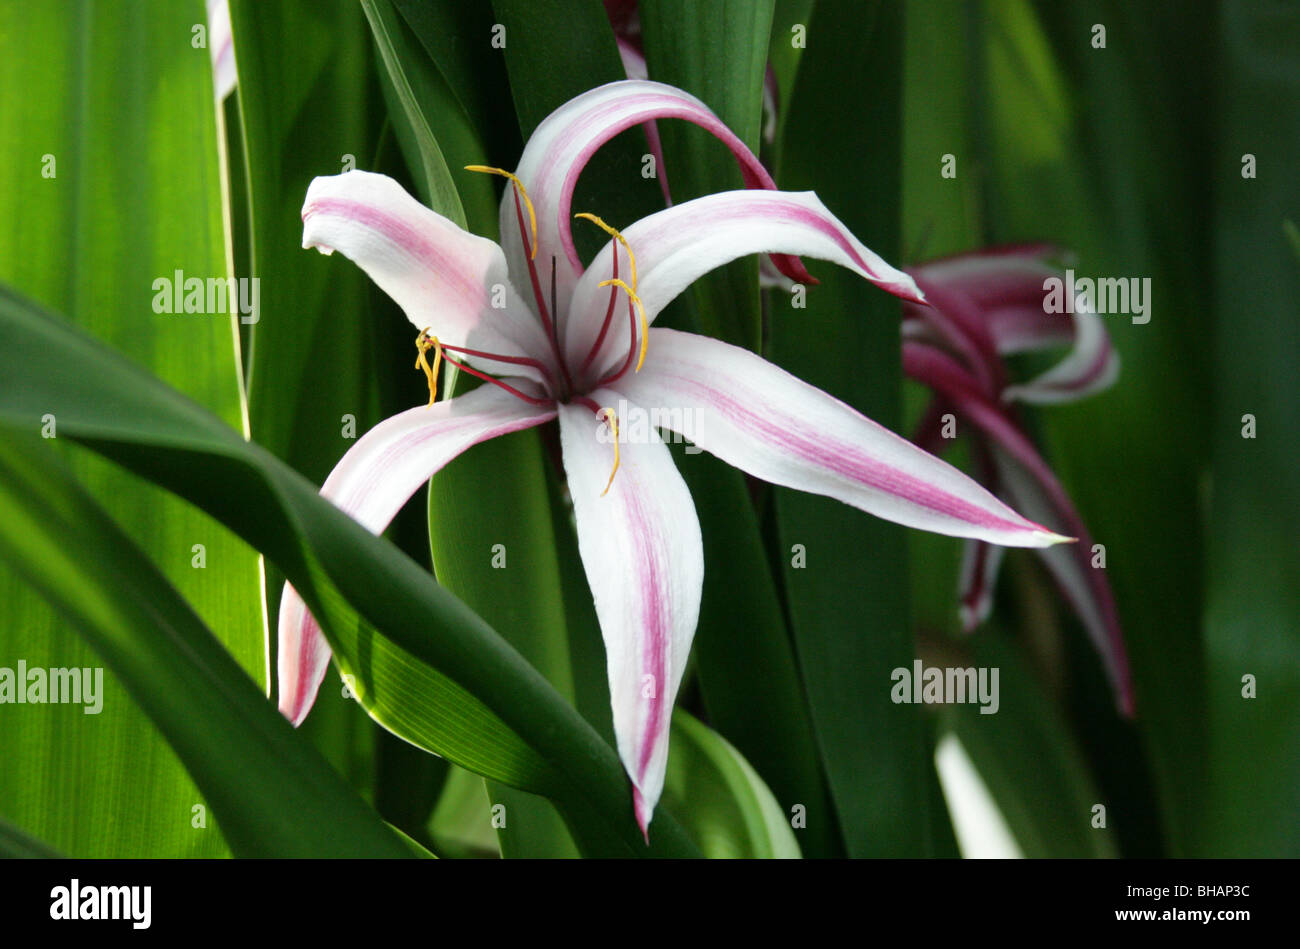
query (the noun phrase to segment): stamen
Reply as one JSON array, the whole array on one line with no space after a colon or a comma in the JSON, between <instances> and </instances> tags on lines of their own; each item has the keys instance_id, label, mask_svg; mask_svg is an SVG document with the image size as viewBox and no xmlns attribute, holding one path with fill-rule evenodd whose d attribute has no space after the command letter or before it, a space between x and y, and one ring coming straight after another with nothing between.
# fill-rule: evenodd
<instances>
[{"instance_id":1,"label":"stamen","mask_svg":"<svg viewBox=\"0 0 1300 949\"><path fill-rule=\"evenodd\" d=\"M500 168L481 165L466 165L465 170L473 172L492 174L504 177L514 183L526 206L529 214L532 238L531 243L530 260L535 259L538 245L536 217L534 207L523 184L517 176L510 172Z\"/></svg>"},{"instance_id":2,"label":"stamen","mask_svg":"<svg viewBox=\"0 0 1300 949\"><path fill-rule=\"evenodd\" d=\"M611 323L618 292L617 288L611 288L610 296L606 313L599 332L578 372L585 372L601 348ZM618 278L618 258L615 254L613 261L613 277Z\"/></svg>"},{"instance_id":3,"label":"stamen","mask_svg":"<svg viewBox=\"0 0 1300 949\"><path fill-rule=\"evenodd\" d=\"M598 414L603 416L612 429L614 449L614 464L606 486L601 494L602 498L608 493L620 464L619 432L617 415L614 409L610 407L603 407Z\"/></svg>"},{"instance_id":4,"label":"stamen","mask_svg":"<svg viewBox=\"0 0 1300 949\"><path fill-rule=\"evenodd\" d=\"M482 380L497 386L512 395L530 404L537 406L552 406L555 401L552 397L540 398L529 395L503 381L478 370L464 362L446 354L445 359L451 364L456 366L461 370Z\"/></svg>"},{"instance_id":5,"label":"stamen","mask_svg":"<svg viewBox=\"0 0 1300 949\"><path fill-rule=\"evenodd\" d=\"M536 369L546 380L549 386L554 387L554 381L551 373L547 366L539 360L527 357L501 355L489 352L444 344L442 346L445 358L451 359L446 353L457 353L461 355L514 365L522 365Z\"/></svg>"},{"instance_id":6,"label":"stamen","mask_svg":"<svg viewBox=\"0 0 1300 949\"><path fill-rule=\"evenodd\" d=\"M612 375L599 382L595 387L596 389L607 387L622 378L632 368L637 349L637 315L630 296L627 300L627 308L629 343L628 350L623 363ZM612 289L611 294L616 293L617 289Z\"/></svg>"},{"instance_id":7,"label":"stamen","mask_svg":"<svg viewBox=\"0 0 1300 949\"><path fill-rule=\"evenodd\" d=\"M635 257L628 242L621 232L609 225L599 217L587 212L575 214L575 218L588 220L597 225L615 240L623 245L629 259L632 287L632 291L634 294L638 286L637 277L637 271ZM615 269L618 263L615 258Z\"/></svg>"},{"instance_id":8,"label":"stamen","mask_svg":"<svg viewBox=\"0 0 1300 949\"><path fill-rule=\"evenodd\" d=\"M427 407L431 407L435 404L437 396L437 377L443 357L443 348L437 337L428 335L428 326L417 335L416 344L418 352L415 367L423 370L427 378L430 395L430 399ZM432 368L428 364L426 353L431 348L435 349L435 359Z\"/></svg>"},{"instance_id":9,"label":"stamen","mask_svg":"<svg viewBox=\"0 0 1300 949\"><path fill-rule=\"evenodd\" d=\"M638 295L622 280L616 278L600 282L597 287L615 286L619 287L627 293L632 302L636 304L640 318L641 338L638 362L634 371L639 372L644 362L648 345L648 323L644 307Z\"/></svg>"}]
</instances>

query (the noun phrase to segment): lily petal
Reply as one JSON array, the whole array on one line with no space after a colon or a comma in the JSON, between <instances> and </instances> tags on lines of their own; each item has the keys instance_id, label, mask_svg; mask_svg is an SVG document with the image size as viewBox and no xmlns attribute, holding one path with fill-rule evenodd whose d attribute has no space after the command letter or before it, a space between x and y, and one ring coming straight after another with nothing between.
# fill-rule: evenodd
<instances>
[{"instance_id":1,"label":"lily petal","mask_svg":"<svg viewBox=\"0 0 1300 949\"><path fill-rule=\"evenodd\" d=\"M1070 344L1074 338L1075 330L1073 321L1063 320L1060 315L1045 314L1040 303L1029 306L1009 305L985 311L984 318L997 344L998 352L1002 355L1013 355L1018 353L1042 350Z\"/></svg>"},{"instance_id":2,"label":"lily petal","mask_svg":"<svg viewBox=\"0 0 1300 949\"><path fill-rule=\"evenodd\" d=\"M906 305L903 335L906 339L919 338L938 344L962 357L963 361L990 393L1000 392L1006 383L1005 368L998 351L997 344L983 313L970 297L944 284L918 278L918 284L926 296L929 306ZM929 332L917 334L914 329L918 324Z\"/></svg>"},{"instance_id":3,"label":"lily petal","mask_svg":"<svg viewBox=\"0 0 1300 949\"><path fill-rule=\"evenodd\" d=\"M511 285L503 252L494 242L468 233L449 220L426 207L388 176L356 170L341 175L315 178L310 185L302 211L304 226L303 247L315 247L327 254L337 250L359 265L402 309L415 328L429 328L444 343L517 358L549 359L549 346L540 323ZM492 373L540 379L535 369L485 360L479 364Z\"/></svg>"},{"instance_id":4,"label":"lily petal","mask_svg":"<svg viewBox=\"0 0 1300 949\"><path fill-rule=\"evenodd\" d=\"M1061 248L1046 242L993 247L933 260L908 268L909 272L920 281L941 285L966 296L981 310L990 310L1009 306L1033 305L1041 312L1046 293L1042 284L1046 277L1058 275L1059 271L1052 262L1067 256Z\"/></svg>"},{"instance_id":5,"label":"lily petal","mask_svg":"<svg viewBox=\"0 0 1300 949\"><path fill-rule=\"evenodd\" d=\"M700 447L736 467L769 482L833 498L897 523L938 533L982 539L1010 546L1042 547L1067 539L1021 517L960 471L863 416L849 406L744 349L690 333L656 327L649 345L654 356L639 374L621 379L618 388L634 403L662 411L660 424L686 435Z\"/></svg>"},{"instance_id":6,"label":"lily petal","mask_svg":"<svg viewBox=\"0 0 1300 949\"><path fill-rule=\"evenodd\" d=\"M997 579L1007 548L978 540L967 540L964 544L958 582L959 587L958 614L964 632L970 634L991 615ZM977 478L1007 504L1014 503L1002 492L997 490L998 474L990 449L982 438L977 437L971 440L970 448ZM947 402L937 396L933 404L947 407Z\"/></svg>"},{"instance_id":7,"label":"lily petal","mask_svg":"<svg viewBox=\"0 0 1300 949\"><path fill-rule=\"evenodd\" d=\"M529 137L515 173L523 183L536 209L538 234L537 260L549 267L549 258L556 257L556 293L559 313L567 311L574 284L583 270L571 233L573 192L580 174L593 154L614 136L631 127L658 119L683 118L709 131L729 148L741 167L746 188L775 189L775 183L754 154L700 100L679 89L649 80L629 79L603 85L574 98L544 119ZM527 259L521 238L513 189L507 188L500 208L500 233L512 270L521 285L527 285ZM783 260L778 263L797 280L803 269L796 261Z\"/></svg>"},{"instance_id":8,"label":"lily petal","mask_svg":"<svg viewBox=\"0 0 1300 949\"><path fill-rule=\"evenodd\" d=\"M553 406L532 406L494 386L486 385L451 400L408 410L377 424L347 452L325 481L321 493L375 534L381 533L409 498L441 468L471 446L494 437L541 424L556 416ZM327 669L331 653L321 631L296 591L287 584L282 594L278 627L279 708L296 726L310 710Z\"/></svg>"},{"instance_id":9,"label":"lily petal","mask_svg":"<svg viewBox=\"0 0 1300 949\"><path fill-rule=\"evenodd\" d=\"M1036 404L1052 404L1078 400L1112 385L1119 374L1119 356L1113 346L1100 316L1093 312L1076 310L1073 314L1073 346L1069 354L1052 368L1025 384L1006 387L1002 398ZM1061 320L1059 314L1047 318Z\"/></svg>"},{"instance_id":10,"label":"lily petal","mask_svg":"<svg viewBox=\"0 0 1300 949\"><path fill-rule=\"evenodd\" d=\"M891 266L860 242L822 203L813 192L796 193L760 190L716 193L677 205L641 219L622 232L636 257L639 294L650 322L679 294L702 275L737 258L754 253L810 256L840 264L895 295L917 302L926 300L911 276ZM580 364L599 333L607 308L610 289L598 286L612 274L614 249L620 254L619 273L627 272L626 251L611 241L597 255L575 289L569 322L565 327L565 344L570 357ZM629 328L624 321L616 321L598 369L605 370L620 362L627 351Z\"/></svg>"},{"instance_id":11,"label":"lily petal","mask_svg":"<svg viewBox=\"0 0 1300 949\"><path fill-rule=\"evenodd\" d=\"M666 447L650 429L645 442L620 442L620 464L605 496L614 453L607 427L589 410L576 405L560 405L559 415L564 464L575 512L579 549L593 596L605 646L615 734L620 757L632 781L635 813L644 834L661 793L666 769L671 712L697 624L704 568L700 529L692 498ZM603 390L592 397L603 406L618 408L620 396Z\"/></svg>"},{"instance_id":12,"label":"lily petal","mask_svg":"<svg viewBox=\"0 0 1300 949\"><path fill-rule=\"evenodd\" d=\"M939 393L987 438L996 467L998 482L1012 501L1030 516L1054 523L1078 538L1078 544L1039 552L1083 625L1104 663L1122 713L1133 714L1134 696L1126 650L1113 595L1102 571L1092 566L1092 538L1064 488L1021 429L1005 415L1004 408L981 392L977 382L950 355L915 342L904 344L904 366L906 373Z\"/></svg>"},{"instance_id":13,"label":"lily petal","mask_svg":"<svg viewBox=\"0 0 1300 949\"><path fill-rule=\"evenodd\" d=\"M970 634L988 618L992 610L994 592L997 578L1006 548L978 540L967 540L964 544L959 577L959 615L963 631Z\"/></svg>"},{"instance_id":14,"label":"lily petal","mask_svg":"<svg viewBox=\"0 0 1300 949\"><path fill-rule=\"evenodd\" d=\"M993 445L993 453L1006 494L1022 509L1072 532L1079 542L1064 548L1038 551L1064 597L1079 620L1101 658L1114 692L1120 713L1131 718L1135 711L1135 695L1116 604L1103 570L1092 565L1093 539L1063 489L1034 451L1032 464L1022 462L1027 450L1033 452L1032 446L1011 436L1006 444L1014 450L1009 452L1002 444Z\"/></svg>"},{"instance_id":15,"label":"lily petal","mask_svg":"<svg viewBox=\"0 0 1300 949\"><path fill-rule=\"evenodd\" d=\"M922 336L914 321L929 325L946 344L966 357L967 366L987 383L987 367L1002 366L990 353L1005 355L1072 344L1072 351L1055 367L1026 384L1006 388L1003 398L1039 404L1073 401L1108 387L1118 376L1119 360L1099 315L1077 307L1072 315L1047 312L1044 303L1048 293L1044 281L1060 274L1049 259L1065 256L1060 249L1048 244L1025 244L989 249L934 261L909 269L935 305L972 338L984 361L977 361L935 323L936 313L908 307L906 337L916 339ZM935 297L941 287L946 304ZM992 340L991 348L981 336Z\"/></svg>"}]
</instances>

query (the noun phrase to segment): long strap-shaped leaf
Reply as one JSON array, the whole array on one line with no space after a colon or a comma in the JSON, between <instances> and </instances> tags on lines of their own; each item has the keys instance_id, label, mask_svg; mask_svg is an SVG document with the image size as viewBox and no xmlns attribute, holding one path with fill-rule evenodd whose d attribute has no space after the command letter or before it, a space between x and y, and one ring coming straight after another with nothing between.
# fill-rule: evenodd
<instances>
[{"instance_id":1,"label":"long strap-shaped leaf","mask_svg":"<svg viewBox=\"0 0 1300 949\"><path fill-rule=\"evenodd\" d=\"M169 742L205 796L234 854L247 857L396 857L412 855L404 844L270 705L255 684L156 567L86 493L35 433L0 425L0 554L73 623L103 658Z\"/></svg>"},{"instance_id":2,"label":"long strap-shaped leaf","mask_svg":"<svg viewBox=\"0 0 1300 949\"><path fill-rule=\"evenodd\" d=\"M494 780L553 796L571 821L582 821L582 838L635 855L695 855L695 850L667 813L658 820L648 849L632 817L629 788L615 752L508 643L392 545L375 537L318 495L315 487L267 452L247 442L212 415L66 323L5 288L0 288L0 379L0 419L37 432L43 415L54 414L59 435L67 435L202 507L264 553L290 578L318 619L363 704L376 720L402 737Z\"/></svg>"},{"instance_id":3,"label":"long strap-shaped leaf","mask_svg":"<svg viewBox=\"0 0 1300 949\"><path fill-rule=\"evenodd\" d=\"M7 822L0 820L0 859L53 859L63 856L43 842L32 837Z\"/></svg>"}]
</instances>

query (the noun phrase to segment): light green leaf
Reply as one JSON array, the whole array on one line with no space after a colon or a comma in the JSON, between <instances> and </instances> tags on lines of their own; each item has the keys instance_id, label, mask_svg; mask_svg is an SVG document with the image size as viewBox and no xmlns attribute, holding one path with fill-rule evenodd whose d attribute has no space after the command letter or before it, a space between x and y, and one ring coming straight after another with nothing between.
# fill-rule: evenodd
<instances>
[{"instance_id":1,"label":"light green leaf","mask_svg":"<svg viewBox=\"0 0 1300 949\"><path fill-rule=\"evenodd\" d=\"M3 820L0 820L0 859L57 859L63 857L58 852Z\"/></svg>"},{"instance_id":2,"label":"light green leaf","mask_svg":"<svg viewBox=\"0 0 1300 949\"><path fill-rule=\"evenodd\" d=\"M383 65L385 96L405 154L414 174L423 202L462 227L466 225L464 209L443 153L431 129L427 109L435 95L444 100L450 95L389 0L362 0L362 5ZM444 109L442 117L455 116L453 109Z\"/></svg>"},{"instance_id":3,"label":"light green leaf","mask_svg":"<svg viewBox=\"0 0 1300 949\"><path fill-rule=\"evenodd\" d=\"M119 348L236 428L244 429L235 321L205 299L202 313L172 313L179 281L221 279L230 274L222 215L216 120L209 50L192 46L192 26L206 22L201 0L133 0L127 3L54 0L36 5L5 5L0 12L0 77L8 102L0 117L0 279L64 313L106 345ZM122 696L122 684L109 675L107 708L92 719L75 707L43 706L0 715L0 746L17 767L0 767L0 812L72 857L220 856L228 852L218 833L192 831L188 816L200 793L148 720ZM266 663L255 553L209 517L91 457L78 457L75 468L89 489L210 625L247 672L263 685ZM0 660L6 667L23 658L33 667L86 667L100 664L68 626L6 568L0 580ZM98 400L97 367L102 353L92 346L73 370L87 378L86 400ZM51 414L46 434L63 437L62 417L49 405L35 415ZM6 371L2 388L21 387L20 374Z\"/></svg>"},{"instance_id":4,"label":"light green leaf","mask_svg":"<svg viewBox=\"0 0 1300 949\"><path fill-rule=\"evenodd\" d=\"M9 425L0 440L0 555L83 635L165 737L199 787L203 798L175 817L196 838L212 834L206 811L209 806L234 854L243 857L396 857L406 855L406 847L267 701L264 695L157 569L84 492L49 448L33 433ZM104 706L130 700L121 693L104 697Z\"/></svg>"},{"instance_id":5,"label":"light green leaf","mask_svg":"<svg viewBox=\"0 0 1300 949\"><path fill-rule=\"evenodd\" d=\"M768 787L740 753L723 738L681 709L674 712L663 801L679 818L706 858L799 858L801 854L789 813L783 810Z\"/></svg>"},{"instance_id":6,"label":"light green leaf","mask_svg":"<svg viewBox=\"0 0 1300 949\"><path fill-rule=\"evenodd\" d=\"M779 488L774 491L779 545L773 556L783 567L789 612L819 750L849 856L922 856L930 841L929 785L933 780L927 737L916 709L890 702L890 670L909 665L915 652L908 622L907 540L903 529L824 498ZM782 141L782 186L790 190L814 189L834 214L885 260L897 260L900 226L900 112L903 45L901 9L889 4L862 5L841 0L818 0L812 17ZM810 260L809 268L821 283L808 289L806 310L794 309L788 296L773 295L770 349L772 360L895 431L900 421L899 301L848 272ZM827 121L822 108L826 102L845 103L834 121ZM848 89L871 91L848 105ZM831 818L809 810L808 822Z\"/></svg>"},{"instance_id":7,"label":"light green leaf","mask_svg":"<svg viewBox=\"0 0 1300 949\"><path fill-rule=\"evenodd\" d=\"M1016 652L994 628L982 630L969 655L949 655L942 665L998 670L998 707L994 714L982 714L980 704L953 705L942 708L941 723L956 734L992 794L1024 856L1031 858L1084 857L1113 857L1117 855L1116 827L1131 817L1097 790L1066 722ZM1095 805L1106 807L1106 826L1094 827Z\"/></svg>"},{"instance_id":8,"label":"light green leaf","mask_svg":"<svg viewBox=\"0 0 1300 949\"><path fill-rule=\"evenodd\" d=\"M463 766L515 786L549 793L572 817L585 822L584 835L630 855L685 855L694 851L668 813L656 821L656 835L647 849L631 813L629 786L617 755L515 650L414 563L320 497L312 484L208 414L53 316L0 289L0 370L23 384L0 389L0 418L37 429L42 411L56 412L63 432L196 503L232 527L283 570L320 622L343 669L354 677L357 694L372 716L396 733ZM93 353L99 370L91 379L77 368Z\"/></svg>"}]
</instances>

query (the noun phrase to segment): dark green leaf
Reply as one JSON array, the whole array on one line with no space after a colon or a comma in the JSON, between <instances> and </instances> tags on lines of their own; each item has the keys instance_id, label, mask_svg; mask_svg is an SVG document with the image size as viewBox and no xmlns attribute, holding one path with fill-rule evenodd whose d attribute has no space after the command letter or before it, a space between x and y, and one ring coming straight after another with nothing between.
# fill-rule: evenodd
<instances>
[{"instance_id":1,"label":"dark green leaf","mask_svg":"<svg viewBox=\"0 0 1300 949\"><path fill-rule=\"evenodd\" d=\"M777 488L775 499L790 616L819 747L849 856L917 856L923 854L930 827L928 783L933 780L926 737L916 709L890 701L890 672L910 665L914 652L908 621L906 535L900 527L852 511L829 499ZM819 0L814 11L783 135L783 187L793 190L813 189L859 238L887 260L897 260L899 228L902 33L901 10L890 4ZM810 268L821 284L808 290L806 310L792 309L791 300L778 294L773 301L771 356L778 364L896 431L900 423L899 307L896 300L850 273L810 261ZM828 122L822 104L843 103L844 111ZM806 568L795 565L796 544L805 552Z\"/></svg>"},{"instance_id":2,"label":"dark green leaf","mask_svg":"<svg viewBox=\"0 0 1300 949\"><path fill-rule=\"evenodd\" d=\"M154 566L85 493L36 434L10 424L0 442L0 555L82 633L165 737L196 782L235 855L249 857L406 856L406 847L267 701L261 691ZM189 817L191 834L202 835L206 826L205 803L173 816L178 823Z\"/></svg>"},{"instance_id":3,"label":"dark green leaf","mask_svg":"<svg viewBox=\"0 0 1300 949\"><path fill-rule=\"evenodd\" d=\"M224 230L210 51L193 43L206 15L200 0L138 0L128 4L60 0L0 9L0 75L7 103L0 115L0 279L66 314L105 345L120 348L236 428L243 428L236 321L213 300L198 313L171 313L173 281L223 279L231 273ZM0 715L0 747L15 766L0 767L0 812L73 857L220 856L227 852L218 832L191 829L189 809L201 796L149 720L127 701L116 700L98 716L86 717L75 707L32 707ZM255 552L206 516L88 455L75 460L84 483L218 634L247 672L263 682L266 668ZM7 568L0 577L0 654L6 667L23 658L32 666L67 668L97 665L92 650ZM88 379L87 401L101 398L94 382L101 353L91 346L72 370ZM51 404L36 414L53 413L45 434L63 436L62 420ZM6 370L0 389L22 388L21 375ZM109 674L104 688L120 697L120 683Z\"/></svg>"},{"instance_id":4,"label":"dark green leaf","mask_svg":"<svg viewBox=\"0 0 1300 949\"><path fill-rule=\"evenodd\" d=\"M676 86L700 98L753 152L758 153L762 120L762 94L773 11L772 0L700 4L687 0L647 0L639 5L649 78ZM692 288L698 328L706 334L757 351L762 343L756 257L731 263L698 281ZM685 122L660 122L666 176L675 201L743 187L741 174L729 152L704 130Z\"/></svg>"},{"instance_id":5,"label":"dark green leaf","mask_svg":"<svg viewBox=\"0 0 1300 949\"><path fill-rule=\"evenodd\" d=\"M1300 11L1290 4L1224 3L1217 28L1222 39L1221 123L1214 165L1218 235L1215 271L1218 320L1213 343L1216 389L1209 438L1214 450L1208 528L1206 620L1212 792L1204 818L1203 853L1216 856L1293 857L1300 853L1300 528L1300 481L1296 476L1296 448L1300 433L1300 406L1293 386L1300 373L1300 336L1296 334L1300 267L1282 234L1283 216L1300 208L1300 131L1292 117L1280 121L1275 108L1300 101ZM1244 153L1255 157L1257 178L1242 176ZM1250 415L1254 438L1244 437ZM1247 698L1247 675L1254 685Z\"/></svg>"},{"instance_id":6,"label":"dark green leaf","mask_svg":"<svg viewBox=\"0 0 1300 949\"><path fill-rule=\"evenodd\" d=\"M0 418L35 429L43 412L57 413L61 431L181 495L234 528L285 572L320 622L343 669L354 677L358 695L372 716L402 736L472 770L516 786L547 792L588 823L583 832L631 855L684 854L694 852L668 813L659 814L648 850L631 814L629 786L616 754L521 655L407 557L319 497L312 484L213 417L56 318L5 290L0 291L0 370L24 384L0 390ZM99 371L91 378L77 369L93 354Z\"/></svg>"}]
</instances>

